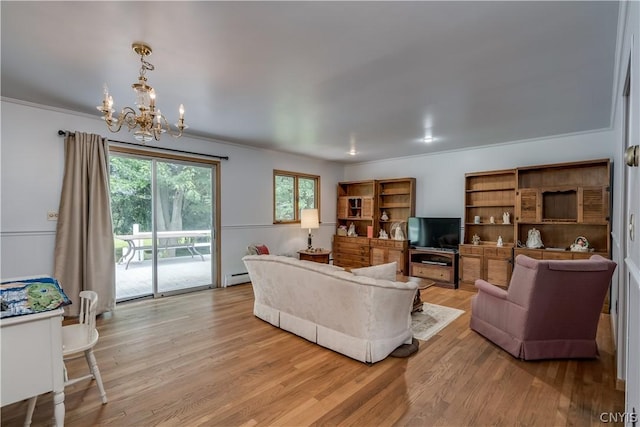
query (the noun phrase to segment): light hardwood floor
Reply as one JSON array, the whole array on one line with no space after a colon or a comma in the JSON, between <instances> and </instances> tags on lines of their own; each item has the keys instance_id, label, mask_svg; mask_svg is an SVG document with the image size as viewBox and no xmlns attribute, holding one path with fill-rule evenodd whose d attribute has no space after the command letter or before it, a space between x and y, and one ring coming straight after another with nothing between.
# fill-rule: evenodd
<instances>
[{"instance_id":1,"label":"light hardwood floor","mask_svg":"<svg viewBox=\"0 0 640 427\"><path fill-rule=\"evenodd\" d=\"M119 305L115 313L99 317L100 340L95 351L110 402L102 406L94 383L82 382L66 389L66 425L70 427L100 425L127 426L242 426L265 425L453 426L520 425L526 426L599 425L601 412L623 412L625 394L614 389L614 362L608 315L602 315L598 336L600 359L524 362L515 359L468 328L471 292L431 287L421 292L424 301L464 309L464 314L427 342L421 342L418 353L407 359L389 358L370 366L325 349L255 318L252 313L253 295L250 284ZM23 421L27 403L22 402L2 408L2 426L20 426ZM45 395L38 399L33 426L46 425L52 415L51 396ZM84 359L79 359L68 364L71 374L85 367Z\"/></svg>"}]
</instances>

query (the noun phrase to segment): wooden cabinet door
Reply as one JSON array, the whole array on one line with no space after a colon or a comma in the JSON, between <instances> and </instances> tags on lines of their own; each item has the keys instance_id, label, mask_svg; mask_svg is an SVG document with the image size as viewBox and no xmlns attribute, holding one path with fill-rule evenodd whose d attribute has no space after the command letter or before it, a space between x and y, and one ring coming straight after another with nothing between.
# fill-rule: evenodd
<instances>
[{"instance_id":1,"label":"wooden cabinet door","mask_svg":"<svg viewBox=\"0 0 640 427\"><path fill-rule=\"evenodd\" d=\"M578 200L578 223L603 223L609 221L609 192L606 187L598 186L600 187L584 187L579 189Z\"/></svg>"},{"instance_id":2,"label":"wooden cabinet door","mask_svg":"<svg viewBox=\"0 0 640 427\"><path fill-rule=\"evenodd\" d=\"M373 198L365 197L366 198L362 198L362 217L365 218L373 218L374 209L373 208Z\"/></svg>"},{"instance_id":3,"label":"wooden cabinet door","mask_svg":"<svg viewBox=\"0 0 640 427\"><path fill-rule=\"evenodd\" d=\"M517 192L516 215L516 221L525 222L541 222L541 203L539 189L521 189Z\"/></svg>"},{"instance_id":4,"label":"wooden cabinet door","mask_svg":"<svg viewBox=\"0 0 640 427\"><path fill-rule=\"evenodd\" d=\"M481 279L483 276L483 269L482 256L460 255L460 280L467 283L473 285L476 279Z\"/></svg>"},{"instance_id":5,"label":"wooden cabinet door","mask_svg":"<svg viewBox=\"0 0 640 427\"><path fill-rule=\"evenodd\" d=\"M375 247L371 246L373 247L370 247L370 261L371 265L378 265L386 263L387 255L388 250L385 248Z\"/></svg>"},{"instance_id":6,"label":"wooden cabinet door","mask_svg":"<svg viewBox=\"0 0 640 427\"><path fill-rule=\"evenodd\" d=\"M388 249L388 253L387 262L391 263L395 261L397 264L397 269L396 273L399 274L405 275L405 268L406 262L405 251L396 249Z\"/></svg>"},{"instance_id":7,"label":"wooden cabinet door","mask_svg":"<svg viewBox=\"0 0 640 427\"><path fill-rule=\"evenodd\" d=\"M347 197L339 197L338 199L337 214L338 219L346 219L348 218L349 208L349 198Z\"/></svg>"},{"instance_id":8,"label":"wooden cabinet door","mask_svg":"<svg viewBox=\"0 0 640 427\"><path fill-rule=\"evenodd\" d=\"M488 282L506 289L508 287L511 276L512 268L511 259L499 257L485 256L485 265L486 279Z\"/></svg>"}]
</instances>

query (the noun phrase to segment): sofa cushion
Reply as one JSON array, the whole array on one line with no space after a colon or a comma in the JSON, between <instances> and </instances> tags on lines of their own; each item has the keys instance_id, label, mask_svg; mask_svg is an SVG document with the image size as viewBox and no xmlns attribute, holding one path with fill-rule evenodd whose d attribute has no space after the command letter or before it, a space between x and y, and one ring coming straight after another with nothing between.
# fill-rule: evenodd
<instances>
[{"instance_id":1,"label":"sofa cushion","mask_svg":"<svg viewBox=\"0 0 640 427\"><path fill-rule=\"evenodd\" d=\"M374 266L352 269L351 271L354 275L359 276L363 276L378 279L386 280L395 281L396 277L397 265L396 261L391 263L383 264Z\"/></svg>"}]
</instances>

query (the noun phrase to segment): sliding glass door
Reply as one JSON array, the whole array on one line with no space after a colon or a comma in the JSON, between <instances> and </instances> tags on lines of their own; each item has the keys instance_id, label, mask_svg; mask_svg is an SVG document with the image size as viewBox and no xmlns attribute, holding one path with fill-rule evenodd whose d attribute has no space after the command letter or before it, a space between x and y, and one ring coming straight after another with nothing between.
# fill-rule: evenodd
<instances>
[{"instance_id":1,"label":"sliding glass door","mask_svg":"<svg viewBox=\"0 0 640 427\"><path fill-rule=\"evenodd\" d=\"M191 164L165 161L157 161L155 165L156 169L155 202L157 261L157 285L159 294L212 284L213 272L211 258L213 207L212 199L213 191L213 171L211 167L204 167Z\"/></svg>"},{"instance_id":2,"label":"sliding glass door","mask_svg":"<svg viewBox=\"0 0 640 427\"><path fill-rule=\"evenodd\" d=\"M116 297L118 301L152 295L157 296L215 286L217 278L217 259L215 245L217 162L203 163L180 159L157 158L138 154L111 152L110 170L112 205L116 251Z\"/></svg>"}]
</instances>

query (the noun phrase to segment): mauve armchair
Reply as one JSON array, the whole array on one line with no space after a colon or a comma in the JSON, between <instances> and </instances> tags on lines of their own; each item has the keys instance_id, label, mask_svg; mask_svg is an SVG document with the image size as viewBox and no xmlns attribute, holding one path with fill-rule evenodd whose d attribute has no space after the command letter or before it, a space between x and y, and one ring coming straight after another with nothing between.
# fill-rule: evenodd
<instances>
[{"instance_id":1,"label":"mauve armchair","mask_svg":"<svg viewBox=\"0 0 640 427\"><path fill-rule=\"evenodd\" d=\"M600 315L616 263L597 254L586 260L536 260L519 254L515 260L515 264L508 291L481 280L474 282L479 292L472 298L470 327L514 356L526 360L561 358L592 358L598 356L596 334Z\"/></svg>"}]
</instances>

